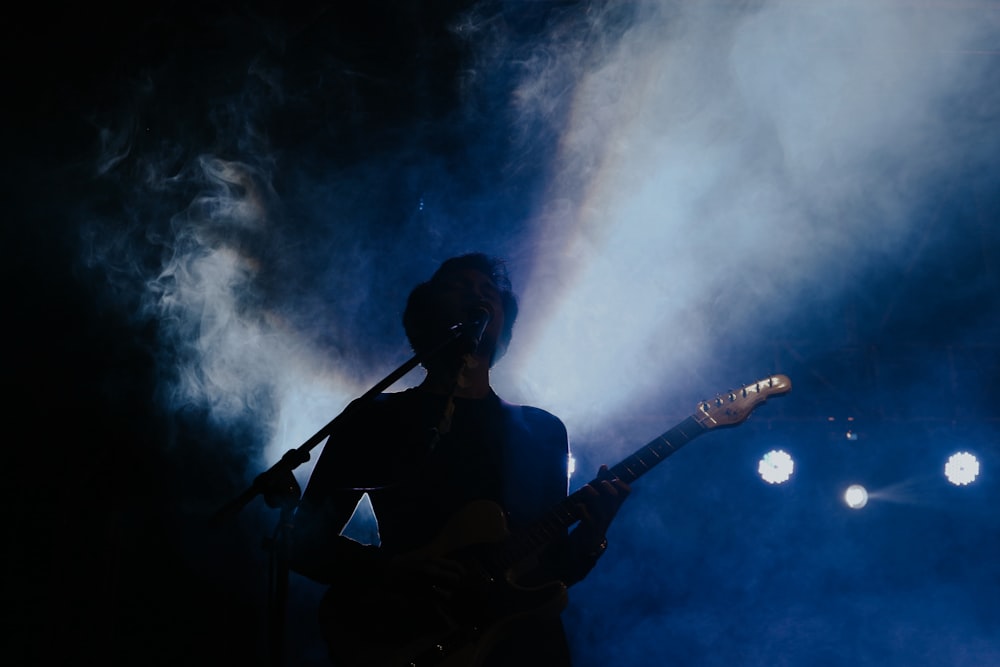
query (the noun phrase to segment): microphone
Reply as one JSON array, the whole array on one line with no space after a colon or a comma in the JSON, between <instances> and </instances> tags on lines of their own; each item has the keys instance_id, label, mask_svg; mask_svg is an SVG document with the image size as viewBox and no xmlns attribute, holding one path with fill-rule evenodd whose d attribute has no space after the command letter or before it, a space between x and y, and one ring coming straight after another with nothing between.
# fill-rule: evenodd
<instances>
[{"instance_id":1,"label":"microphone","mask_svg":"<svg viewBox=\"0 0 1000 667\"><path fill-rule=\"evenodd\" d=\"M470 347L469 351L474 353L477 349L484 334L486 328L491 320L492 315L489 309L484 306L477 306L470 310L470 318L462 324L462 328L463 332L462 337L466 340Z\"/></svg>"}]
</instances>

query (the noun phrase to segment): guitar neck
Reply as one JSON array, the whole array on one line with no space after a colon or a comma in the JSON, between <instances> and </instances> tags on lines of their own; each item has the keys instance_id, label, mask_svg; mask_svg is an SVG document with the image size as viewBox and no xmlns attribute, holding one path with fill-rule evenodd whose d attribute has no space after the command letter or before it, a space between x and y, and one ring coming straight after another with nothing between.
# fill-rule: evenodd
<instances>
[{"instance_id":1,"label":"guitar neck","mask_svg":"<svg viewBox=\"0 0 1000 667\"><path fill-rule=\"evenodd\" d=\"M510 538L498 558L501 569L511 566L564 535L567 529L582 518L580 506L584 492L582 488L570 494L550 510L548 514L528 529ZM692 440L710 430L693 415L659 436L617 464L609 468L612 474L629 485ZM591 484L599 482L595 478Z\"/></svg>"},{"instance_id":2,"label":"guitar neck","mask_svg":"<svg viewBox=\"0 0 1000 667\"><path fill-rule=\"evenodd\" d=\"M709 430L693 416L689 416L684 421L665 432L625 459L610 468L610 472L616 477L628 484L632 483L693 439ZM581 491L577 491L569 497L575 497ZM573 502L579 502L578 498Z\"/></svg>"}]
</instances>

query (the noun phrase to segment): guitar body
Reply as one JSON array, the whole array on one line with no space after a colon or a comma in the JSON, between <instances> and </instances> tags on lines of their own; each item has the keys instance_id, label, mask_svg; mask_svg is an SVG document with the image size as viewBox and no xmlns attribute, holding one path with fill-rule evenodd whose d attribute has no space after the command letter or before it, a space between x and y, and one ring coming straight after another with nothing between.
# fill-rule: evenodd
<instances>
[{"instance_id":1,"label":"guitar body","mask_svg":"<svg viewBox=\"0 0 1000 667\"><path fill-rule=\"evenodd\" d=\"M391 587L381 582L354 581L332 587L323 599L320 609L320 621L333 663L345 667L470 667L482 664L491 651L518 623L529 623L545 616L557 617L567 603L567 588L559 581L533 587L518 585L516 568L499 569L491 564L491 556L509 536L505 515L499 506L489 501L476 501L453 517L434 541L406 557L416 559L441 557L460 562L466 570L466 577L456 594L446 600L430 586Z\"/></svg>"}]
</instances>

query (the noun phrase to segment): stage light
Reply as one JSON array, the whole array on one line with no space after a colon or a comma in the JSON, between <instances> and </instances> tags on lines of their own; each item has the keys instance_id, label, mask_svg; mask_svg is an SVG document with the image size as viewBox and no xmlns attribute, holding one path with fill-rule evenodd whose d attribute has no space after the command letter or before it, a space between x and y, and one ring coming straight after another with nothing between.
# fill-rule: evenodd
<instances>
[{"instance_id":1,"label":"stage light","mask_svg":"<svg viewBox=\"0 0 1000 667\"><path fill-rule=\"evenodd\" d=\"M758 471L762 479L771 484L779 484L787 481L790 477L794 470L794 462L789 454L781 450L772 450L764 455L761 459L758 466Z\"/></svg>"},{"instance_id":2,"label":"stage light","mask_svg":"<svg viewBox=\"0 0 1000 667\"><path fill-rule=\"evenodd\" d=\"M845 493L844 498L845 501L848 506L853 509L861 509L867 504L868 498L868 492L863 486L856 484L849 486Z\"/></svg>"},{"instance_id":3,"label":"stage light","mask_svg":"<svg viewBox=\"0 0 1000 667\"><path fill-rule=\"evenodd\" d=\"M969 484L975 480L979 474L980 466L979 462L975 456L967 452L959 452L951 456L946 463L944 470L946 478L954 485L965 485Z\"/></svg>"}]
</instances>

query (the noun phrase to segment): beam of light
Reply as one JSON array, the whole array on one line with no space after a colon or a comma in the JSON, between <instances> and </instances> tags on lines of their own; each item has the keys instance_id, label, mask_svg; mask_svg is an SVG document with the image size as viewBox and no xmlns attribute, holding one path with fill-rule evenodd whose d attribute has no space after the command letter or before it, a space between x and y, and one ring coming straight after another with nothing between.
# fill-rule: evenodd
<instances>
[{"instance_id":1,"label":"beam of light","mask_svg":"<svg viewBox=\"0 0 1000 667\"><path fill-rule=\"evenodd\" d=\"M785 482L790 478L794 471L794 462L790 455L782 450L772 450L764 455L760 460L758 466L758 472L761 478L770 484L780 484Z\"/></svg>"},{"instance_id":2,"label":"beam of light","mask_svg":"<svg viewBox=\"0 0 1000 667\"><path fill-rule=\"evenodd\" d=\"M960 49L981 39L980 26L965 15L912 12L887 3L860 4L773 2L738 8L701 3L643 3L628 29L616 34L601 22L612 20L594 11L589 28L603 38L555 44L520 88L518 100L525 114L548 112L551 100L531 98L535 91L553 90L539 81L576 80L547 199L538 214L539 229L532 242L533 273L524 311L530 349L515 354L524 394L568 419L578 433L622 413L635 399L670 390L670 380L715 370L741 349L781 335L799 315L816 311L907 251L926 184L975 153L975 144L955 134L954 118L939 110L945 101L980 85ZM919 56L933 52L933 67Z\"/></svg>"},{"instance_id":3,"label":"beam of light","mask_svg":"<svg viewBox=\"0 0 1000 667\"><path fill-rule=\"evenodd\" d=\"M942 498L939 493L940 489L941 473L928 470L919 474L873 489L866 489L868 501L874 501L927 509L931 508L942 509L946 507L947 500Z\"/></svg>"},{"instance_id":4,"label":"beam of light","mask_svg":"<svg viewBox=\"0 0 1000 667\"><path fill-rule=\"evenodd\" d=\"M980 464L977 458L972 454L968 452L958 452L949 457L944 467L944 473L949 482L955 485L960 486L971 484L978 477L980 470Z\"/></svg>"},{"instance_id":5,"label":"beam of light","mask_svg":"<svg viewBox=\"0 0 1000 667\"><path fill-rule=\"evenodd\" d=\"M844 502L852 509L860 509L866 506L869 496L867 490L861 485L855 484L848 487L844 494Z\"/></svg>"}]
</instances>

